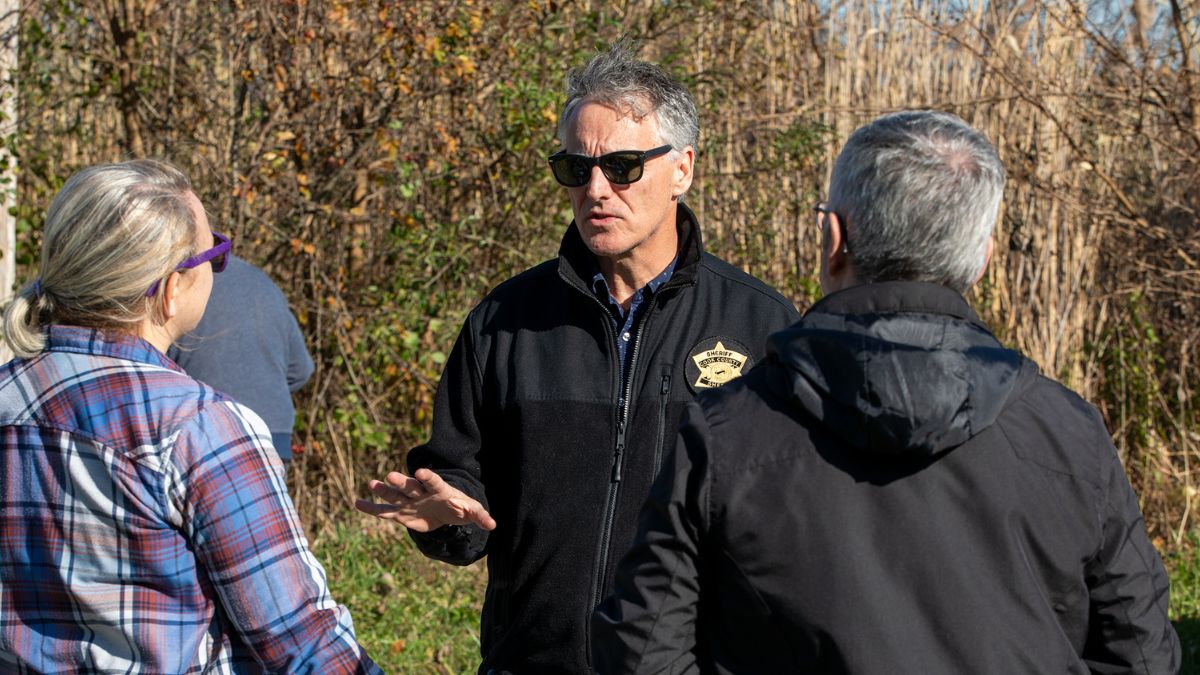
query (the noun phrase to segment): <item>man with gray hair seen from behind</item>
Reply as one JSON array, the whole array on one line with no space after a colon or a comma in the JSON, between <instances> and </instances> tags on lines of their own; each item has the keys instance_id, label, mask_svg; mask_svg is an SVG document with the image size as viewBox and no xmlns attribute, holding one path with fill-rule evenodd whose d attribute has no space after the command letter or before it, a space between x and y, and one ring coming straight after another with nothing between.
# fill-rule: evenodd
<instances>
[{"instance_id":1,"label":"man with gray hair seen from behind","mask_svg":"<svg viewBox=\"0 0 1200 675\"><path fill-rule=\"evenodd\" d=\"M698 132L697 109L689 92L656 65L635 59L620 42L570 74L558 131L562 149L548 158L552 175L565 189L574 217L563 238L558 256L499 285L467 317L438 386L430 441L408 454L409 477L396 471L369 485L378 502L359 501L362 511L405 525L425 555L454 564L469 564L486 554L489 576L481 627L482 673L586 673L589 669L587 636L591 612L611 587L614 566L633 541L637 515L694 392L723 384L764 356L765 337L800 318L792 304L759 281L703 251L699 221L681 200L692 182Z\"/></svg>"},{"instance_id":2,"label":"man with gray hair seen from behind","mask_svg":"<svg viewBox=\"0 0 1200 675\"><path fill-rule=\"evenodd\" d=\"M1173 673L1180 667L1180 644L1167 615L1168 581L1161 560L1147 537L1138 504L1099 413L1076 394L1039 373L1033 362L999 343L962 298L986 267L1006 174L988 139L953 115L920 110L883 116L853 133L834 166L828 203L816 208L822 235L820 279L825 296L794 326L771 337L765 363L740 379L701 397L689 408L674 451L642 512L636 544L618 568L614 594L601 605L593 620L595 661L600 673Z\"/></svg>"}]
</instances>

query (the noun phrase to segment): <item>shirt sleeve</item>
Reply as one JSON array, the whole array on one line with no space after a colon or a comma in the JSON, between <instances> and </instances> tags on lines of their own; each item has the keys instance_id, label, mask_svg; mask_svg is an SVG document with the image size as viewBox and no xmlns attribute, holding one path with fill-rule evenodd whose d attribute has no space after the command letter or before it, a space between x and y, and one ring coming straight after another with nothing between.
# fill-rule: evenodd
<instances>
[{"instance_id":1,"label":"shirt sleeve","mask_svg":"<svg viewBox=\"0 0 1200 675\"><path fill-rule=\"evenodd\" d=\"M305 385L313 374L315 367L295 317L287 306L284 299L284 311L286 315L287 327L287 376L288 390L293 393Z\"/></svg>"},{"instance_id":2,"label":"shirt sleeve","mask_svg":"<svg viewBox=\"0 0 1200 675\"><path fill-rule=\"evenodd\" d=\"M592 618L593 660L598 673L700 673L697 633L699 625L701 544L709 528L707 507L709 492L707 452L709 443L708 425L698 403L690 403L669 465L674 469L661 472L640 515L638 534L633 547L618 565L613 594L598 607Z\"/></svg>"},{"instance_id":3,"label":"shirt sleeve","mask_svg":"<svg viewBox=\"0 0 1200 675\"><path fill-rule=\"evenodd\" d=\"M1168 617L1168 598L1169 580L1160 557L1148 538L1138 503L1114 448L1104 432L1102 441L1106 446L1105 486L1101 514L1102 537L1099 549L1085 569L1085 578L1089 591L1089 627L1083 658L1092 673L1177 673L1181 666L1181 647L1176 633Z\"/></svg>"},{"instance_id":4,"label":"shirt sleeve","mask_svg":"<svg viewBox=\"0 0 1200 675\"><path fill-rule=\"evenodd\" d=\"M285 485L282 467L271 445L269 429L255 413L231 400L209 404L182 429L175 445L175 465L178 471L169 490L169 499L180 515L180 524L217 596L220 605L243 642L268 672L375 673L380 671L357 643L349 611L331 598L324 569L311 552Z\"/></svg>"},{"instance_id":5,"label":"shirt sleeve","mask_svg":"<svg viewBox=\"0 0 1200 675\"><path fill-rule=\"evenodd\" d=\"M484 446L481 418L483 414L481 372L473 348L469 318L460 333L445 366L434 403L433 428L428 442L411 450L407 462L410 474L420 468L427 468L435 472L448 483L479 502L488 510L489 506L482 479L480 459ZM474 525L444 526L429 533L408 532L417 546L427 557L457 565L467 565L483 557L488 539L488 532Z\"/></svg>"}]
</instances>

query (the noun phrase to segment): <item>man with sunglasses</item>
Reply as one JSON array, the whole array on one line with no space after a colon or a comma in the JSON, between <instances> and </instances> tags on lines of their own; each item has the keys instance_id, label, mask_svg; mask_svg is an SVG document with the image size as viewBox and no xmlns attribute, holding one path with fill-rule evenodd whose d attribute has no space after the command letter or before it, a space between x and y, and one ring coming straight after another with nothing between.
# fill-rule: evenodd
<instances>
[{"instance_id":1,"label":"man with sunglasses","mask_svg":"<svg viewBox=\"0 0 1200 675\"><path fill-rule=\"evenodd\" d=\"M985 137L952 114L914 110L881 117L851 135L832 171L829 204L820 206L822 299L796 325L771 337L771 357L739 382L702 396L689 408L673 458L644 508L637 542L618 568L615 593L597 611L594 623L596 669L602 673L1178 673L1181 647L1167 615L1168 582L1115 449L1097 411L993 336L962 296L985 272L1006 176L998 154Z\"/></svg>"},{"instance_id":2,"label":"man with sunglasses","mask_svg":"<svg viewBox=\"0 0 1200 675\"><path fill-rule=\"evenodd\" d=\"M684 408L696 393L736 378L764 356L764 337L799 318L793 305L761 282L704 252L698 219L681 201L692 182L698 132L697 110L689 93L656 65L635 60L620 43L569 75L567 98L557 127L562 150L548 157L553 177L566 188L575 219L562 240L560 255L501 284L471 312L448 361L438 390L431 439L408 454L412 478L395 472L370 487L381 503L359 502L362 511L405 524L422 551L436 559L463 565L488 555L489 580L481 628L482 673L583 673L589 670L587 622L595 605L609 592L615 564L634 538L637 513L665 456Z\"/></svg>"}]
</instances>

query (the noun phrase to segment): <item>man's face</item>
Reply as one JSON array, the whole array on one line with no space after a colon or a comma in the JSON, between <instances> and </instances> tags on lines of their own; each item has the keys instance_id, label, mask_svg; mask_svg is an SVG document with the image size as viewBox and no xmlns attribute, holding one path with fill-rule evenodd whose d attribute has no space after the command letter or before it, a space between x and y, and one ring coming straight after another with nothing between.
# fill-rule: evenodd
<instances>
[{"instance_id":1,"label":"man's face","mask_svg":"<svg viewBox=\"0 0 1200 675\"><path fill-rule=\"evenodd\" d=\"M691 184L694 150L686 147L683 152L665 154L646 160L642 177L634 183L623 185L610 183L599 167L593 167L588 184L568 189L576 225L587 246L596 256L618 259L637 253L669 251L673 257L675 242L675 199L683 194ZM575 110L563 144L566 152L594 156L624 150L650 150L663 144L658 132L656 116L652 114L638 120L631 115L601 103L585 102Z\"/></svg>"}]
</instances>

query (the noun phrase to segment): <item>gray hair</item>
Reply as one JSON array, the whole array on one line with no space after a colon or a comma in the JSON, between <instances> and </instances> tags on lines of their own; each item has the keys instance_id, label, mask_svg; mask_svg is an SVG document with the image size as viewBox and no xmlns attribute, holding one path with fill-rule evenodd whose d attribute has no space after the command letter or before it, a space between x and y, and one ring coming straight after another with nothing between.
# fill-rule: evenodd
<instances>
[{"instance_id":1,"label":"gray hair","mask_svg":"<svg viewBox=\"0 0 1200 675\"><path fill-rule=\"evenodd\" d=\"M193 191L189 179L174 166L159 160L137 160L87 168L71 176L53 199L45 219L38 280L24 288L5 308L2 325L4 340L18 357L32 357L44 348L44 326L51 324L66 324L131 332L160 305L145 295L153 282L164 280L194 249L196 220L185 196Z\"/></svg>"},{"instance_id":2,"label":"gray hair","mask_svg":"<svg viewBox=\"0 0 1200 675\"><path fill-rule=\"evenodd\" d=\"M933 111L906 111L883 116L853 132L835 163L830 186L829 207L848 221L846 236L858 278L865 282L896 280L924 281L942 284L965 293L983 271L987 245L997 217L1006 175L997 153L987 138L955 115Z\"/></svg>"},{"instance_id":3,"label":"gray hair","mask_svg":"<svg viewBox=\"0 0 1200 675\"><path fill-rule=\"evenodd\" d=\"M566 100L558 119L557 134L560 142L565 142L568 126L579 106L585 102L598 102L629 113L639 120L652 113L657 121L659 137L663 143L669 143L677 153L687 147L698 148L699 123L695 102L688 90L657 65L634 58L628 40L619 40L607 50L597 54L583 67L570 70L566 78Z\"/></svg>"}]
</instances>

